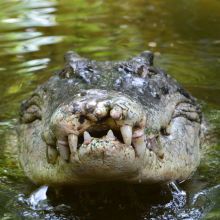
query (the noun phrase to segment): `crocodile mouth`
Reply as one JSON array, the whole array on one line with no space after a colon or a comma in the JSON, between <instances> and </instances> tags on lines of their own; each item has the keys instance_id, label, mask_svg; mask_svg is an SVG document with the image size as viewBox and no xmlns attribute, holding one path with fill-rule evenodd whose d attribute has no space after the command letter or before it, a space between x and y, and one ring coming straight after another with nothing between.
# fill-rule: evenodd
<instances>
[{"instance_id":1,"label":"crocodile mouth","mask_svg":"<svg viewBox=\"0 0 220 220\"><path fill-rule=\"evenodd\" d=\"M102 139L111 142L119 141L122 145L124 143L122 135L120 131L119 127L114 126L109 126L109 125L105 123L101 123L101 124L91 126L84 131L83 135L79 136L78 138L77 151L83 145L89 145L94 139L99 140L101 141ZM107 122L109 121L111 120L107 120ZM132 142L131 145L133 145ZM112 123L110 124L112 125Z\"/></svg>"},{"instance_id":2,"label":"crocodile mouth","mask_svg":"<svg viewBox=\"0 0 220 220\"><path fill-rule=\"evenodd\" d=\"M150 150L162 158L163 153L152 147L152 140L156 135L146 136L145 132L146 116L143 106L138 102L130 97L118 92L108 92L104 90L87 90L75 96L74 98L63 103L56 109L51 118L50 123L50 128L56 139L56 146L47 145L47 161L52 164L56 163L56 159L59 154L65 162L73 161L78 159L83 160L86 156L94 159L113 156L120 158L125 157L132 157L132 161L136 158L142 158L146 151L146 150Z\"/></svg>"}]
</instances>

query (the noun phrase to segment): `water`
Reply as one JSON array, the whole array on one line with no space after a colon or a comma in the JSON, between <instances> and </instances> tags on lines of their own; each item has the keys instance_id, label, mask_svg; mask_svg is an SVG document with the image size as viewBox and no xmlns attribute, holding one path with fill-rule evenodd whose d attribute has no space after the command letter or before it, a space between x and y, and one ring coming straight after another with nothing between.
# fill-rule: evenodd
<instances>
[{"instance_id":1,"label":"water","mask_svg":"<svg viewBox=\"0 0 220 220\"><path fill-rule=\"evenodd\" d=\"M200 218L215 219L220 218L220 174L220 149L219 145L220 135L220 76L219 72L220 62L220 2L216 0L199 0L183 1L168 0L146 1L142 0L94 1L64 0L60 1L50 0L1 0L0 5L0 135L0 145L1 149L0 158L0 219L149 219L196 219ZM186 87L202 104L206 115L210 120L212 129L218 137L212 149L203 160L198 170L191 178L179 185L186 193L186 197L174 196L168 192L162 193L160 188L150 188L126 185L106 185L60 189L48 188L47 199L34 208L27 204L29 196L37 187L28 180L16 164L16 153L12 151L17 142L8 133L16 123L21 101L29 97L37 86L47 80L55 70L64 67L63 56L67 50L74 50L82 56L98 60L122 60L145 50L151 50L155 55L155 66L163 67L168 73Z\"/></svg>"}]
</instances>

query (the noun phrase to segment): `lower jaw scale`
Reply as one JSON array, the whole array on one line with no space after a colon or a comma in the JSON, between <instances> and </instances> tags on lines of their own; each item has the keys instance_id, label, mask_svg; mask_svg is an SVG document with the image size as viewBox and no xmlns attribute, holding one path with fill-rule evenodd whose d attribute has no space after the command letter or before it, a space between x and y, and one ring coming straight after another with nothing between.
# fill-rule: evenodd
<instances>
[{"instance_id":1,"label":"lower jaw scale","mask_svg":"<svg viewBox=\"0 0 220 220\"><path fill-rule=\"evenodd\" d=\"M154 146L152 149L152 150L159 158L163 159L164 155L164 150L162 149L157 148L159 147Z\"/></svg>"},{"instance_id":2,"label":"lower jaw scale","mask_svg":"<svg viewBox=\"0 0 220 220\"><path fill-rule=\"evenodd\" d=\"M58 154L58 150L54 148L49 145L47 145L47 162L50 164L55 164L59 153Z\"/></svg>"},{"instance_id":3,"label":"lower jaw scale","mask_svg":"<svg viewBox=\"0 0 220 220\"><path fill-rule=\"evenodd\" d=\"M162 150L161 149L158 153L158 157L161 159L165 158L164 157L164 151Z\"/></svg>"},{"instance_id":4,"label":"lower jaw scale","mask_svg":"<svg viewBox=\"0 0 220 220\"><path fill-rule=\"evenodd\" d=\"M164 149L159 147L159 146L156 140L153 139L155 138L151 138L150 140L146 142L146 147L153 152L161 159L165 158L164 157Z\"/></svg>"}]
</instances>

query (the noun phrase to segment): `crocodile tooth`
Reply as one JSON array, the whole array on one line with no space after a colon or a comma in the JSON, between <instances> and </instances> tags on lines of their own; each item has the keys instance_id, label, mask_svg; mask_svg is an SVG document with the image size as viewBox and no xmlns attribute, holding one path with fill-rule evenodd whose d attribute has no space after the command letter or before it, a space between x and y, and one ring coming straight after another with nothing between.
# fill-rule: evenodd
<instances>
[{"instance_id":1,"label":"crocodile tooth","mask_svg":"<svg viewBox=\"0 0 220 220\"><path fill-rule=\"evenodd\" d=\"M94 138L93 139L87 131L85 131L84 134L84 143L83 144L89 145L87 144L91 143Z\"/></svg>"},{"instance_id":2,"label":"crocodile tooth","mask_svg":"<svg viewBox=\"0 0 220 220\"><path fill-rule=\"evenodd\" d=\"M126 125L124 125L120 127L121 132L124 142L126 146L130 146L131 145L132 133L132 126Z\"/></svg>"},{"instance_id":3,"label":"crocodile tooth","mask_svg":"<svg viewBox=\"0 0 220 220\"><path fill-rule=\"evenodd\" d=\"M86 142L91 140L91 138L90 134L86 131L84 133L84 141Z\"/></svg>"},{"instance_id":4,"label":"crocodile tooth","mask_svg":"<svg viewBox=\"0 0 220 220\"><path fill-rule=\"evenodd\" d=\"M157 154L159 151L159 149L158 149L156 141L154 140L151 146L152 146L152 151Z\"/></svg>"},{"instance_id":5,"label":"crocodile tooth","mask_svg":"<svg viewBox=\"0 0 220 220\"><path fill-rule=\"evenodd\" d=\"M107 134L106 136L106 140L107 139L111 141L115 141L117 139L114 135L111 129L110 129Z\"/></svg>"},{"instance_id":6,"label":"crocodile tooth","mask_svg":"<svg viewBox=\"0 0 220 220\"><path fill-rule=\"evenodd\" d=\"M115 138L115 137L111 129L110 129L107 134L108 137L111 138Z\"/></svg>"},{"instance_id":7,"label":"crocodile tooth","mask_svg":"<svg viewBox=\"0 0 220 220\"><path fill-rule=\"evenodd\" d=\"M68 162L70 153L69 147L60 143L57 143L57 144L59 148L60 154L64 161L67 162Z\"/></svg>"},{"instance_id":8,"label":"crocodile tooth","mask_svg":"<svg viewBox=\"0 0 220 220\"><path fill-rule=\"evenodd\" d=\"M50 164L55 164L58 156L58 150L54 148L49 145L47 145L47 162Z\"/></svg>"},{"instance_id":9,"label":"crocodile tooth","mask_svg":"<svg viewBox=\"0 0 220 220\"><path fill-rule=\"evenodd\" d=\"M147 141L146 142L146 146L150 151L151 149L151 143Z\"/></svg>"},{"instance_id":10,"label":"crocodile tooth","mask_svg":"<svg viewBox=\"0 0 220 220\"><path fill-rule=\"evenodd\" d=\"M68 136L68 140L71 154L74 156L77 150L78 140L78 136L74 134L69 134Z\"/></svg>"},{"instance_id":11,"label":"crocodile tooth","mask_svg":"<svg viewBox=\"0 0 220 220\"><path fill-rule=\"evenodd\" d=\"M164 152L163 148L161 148L160 144L158 142L155 138L155 136L152 136L152 138L148 138L148 140L146 142L146 146L149 150L153 151L156 155L162 159L164 158Z\"/></svg>"},{"instance_id":12,"label":"crocodile tooth","mask_svg":"<svg viewBox=\"0 0 220 220\"><path fill-rule=\"evenodd\" d=\"M141 157L145 151L146 147L145 140L144 142L144 137L142 134L142 136L135 138L132 139L133 144L135 148L136 155L139 157Z\"/></svg>"},{"instance_id":13,"label":"crocodile tooth","mask_svg":"<svg viewBox=\"0 0 220 220\"><path fill-rule=\"evenodd\" d=\"M164 155L164 150L160 148L157 141L154 141L152 144L152 151L162 159L163 159Z\"/></svg>"}]
</instances>

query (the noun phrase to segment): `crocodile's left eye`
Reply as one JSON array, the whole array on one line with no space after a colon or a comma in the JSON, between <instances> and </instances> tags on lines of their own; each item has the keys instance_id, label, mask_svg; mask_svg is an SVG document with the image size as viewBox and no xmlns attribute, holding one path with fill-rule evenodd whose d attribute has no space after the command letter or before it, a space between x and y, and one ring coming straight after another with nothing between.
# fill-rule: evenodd
<instances>
[{"instance_id":1,"label":"crocodile's left eye","mask_svg":"<svg viewBox=\"0 0 220 220\"><path fill-rule=\"evenodd\" d=\"M40 107L39 106L39 97L35 96L30 99L26 101L23 102L21 107L20 114L20 123L29 123L37 119L41 120L42 116L42 112Z\"/></svg>"},{"instance_id":2,"label":"crocodile's left eye","mask_svg":"<svg viewBox=\"0 0 220 220\"><path fill-rule=\"evenodd\" d=\"M200 123L201 121L198 110L197 110L195 106L190 103L180 103L176 108L173 115L173 118L179 117L183 117L191 121L194 121Z\"/></svg>"},{"instance_id":3,"label":"crocodile's left eye","mask_svg":"<svg viewBox=\"0 0 220 220\"><path fill-rule=\"evenodd\" d=\"M177 129L184 126L195 126L195 124L198 124L198 126L201 122L201 111L196 108L193 104L184 102L182 103L180 103L177 105L172 117L172 118L167 126L161 128L160 133L163 135L169 136L172 130L173 129ZM177 124L182 124L181 126L177 126ZM174 125L175 123L175 127ZM187 130L186 128L185 130Z\"/></svg>"}]
</instances>

